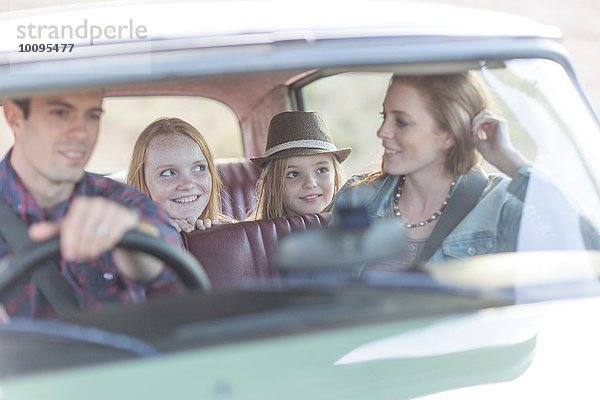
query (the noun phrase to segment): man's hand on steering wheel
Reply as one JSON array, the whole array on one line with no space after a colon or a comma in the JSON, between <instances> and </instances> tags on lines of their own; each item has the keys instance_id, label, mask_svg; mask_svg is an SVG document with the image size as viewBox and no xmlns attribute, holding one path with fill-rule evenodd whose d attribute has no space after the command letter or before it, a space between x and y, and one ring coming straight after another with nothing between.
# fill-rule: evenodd
<instances>
[{"instance_id":1,"label":"man's hand on steering wheel","mask_svg":"<svg viewBox=\"0 0 600 400\"><path fill-rule=\"evenodd\" d=\"M178 275L185 287L191 290L210 290L211 286L209 279L201 265L188 253L158 238L139 232L134 231L126 233L117 245L124 249L128 249L150 254L169 266ZM49 259L56 259L60 258L59 238L55 237L46 241L37 243L26 252L12 258L5 268L0 269L0 298L16 285L25 277L29 275L38 268L44 265L45 261Z\"/></svg>"},{"instance_id":2,"label":"man's hand on steering wheel","mask_svg":"<svg viewBox=\"0 0 600 400\"><path fill-rule=\"evenodd\" d=\"M107 251L113 249L126 232L136 229L139 225L139 217L135 212L116 202L100 197L79 197L74 199L67 214L59 223L51 222L41 222L31 225L28 232L32 240L39 241L46 240L56 235L60 235L60 249L63 258L70 261L84 261L95 258ZM152 257L135 254L122 250L116 250L114 254L120 271L131 278L142 281L151 280L159 274L163 267L162 263ZM158 230L149 233L147 229L143 232L156 237Z\"/></svg>"}]
</instances>

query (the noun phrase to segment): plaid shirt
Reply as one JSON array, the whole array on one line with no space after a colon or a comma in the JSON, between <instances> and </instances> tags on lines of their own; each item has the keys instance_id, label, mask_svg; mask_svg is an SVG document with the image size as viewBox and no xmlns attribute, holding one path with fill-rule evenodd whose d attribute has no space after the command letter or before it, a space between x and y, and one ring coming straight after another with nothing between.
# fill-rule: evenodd
<instances>
[{"instance_id":1,"label":"plaid shirt","mask_svg":"<svg viewBox=\"0 0 600 400\"><path fill-rule=\"evenodd\" d=\"M101 196L119 203L137 212L143 220L159 228L161 238L175 245L181 245L180 238L174 228L170 226L166 212L148 197L132 187L95 174L86 173L76 185L71 198L59 204L51 218L38 206L17 175L9 160L10 151L0 163L0 195L3 199L28 226L36 222L47 220L60 221L68 211L70 202L77 196ZM97 258L86 262L68 262L61 260L61 272L73 289L77 300L81 308L96 308L102 303L135 302L155 294L179 291L182 285L172 270L166 268L155 278L149 282L142 283L135 281L120 273L111 252L106 252ZM29 281L16 287L4 297L3 303L9 315L44 317L52 317L56 314L36 286ZM13 253L4 239L0 236L0 260Z\"/></svg>"}]
</instances>

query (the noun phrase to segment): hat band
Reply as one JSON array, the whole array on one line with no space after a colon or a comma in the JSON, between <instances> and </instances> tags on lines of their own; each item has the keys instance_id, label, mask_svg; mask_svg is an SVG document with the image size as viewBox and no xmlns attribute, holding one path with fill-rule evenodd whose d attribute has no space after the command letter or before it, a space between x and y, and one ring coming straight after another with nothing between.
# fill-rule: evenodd
<instances>
[{"instance_id":1,"label":"hat band","mask_svg":"<svg viewBox=\"0 0 600 400\"><path fill-rule=\"evenodd\" d=\"M332 143L320 140L298 140L286 142L275 146L270 148L265 151L265 156L268 157L280 151L289 149L294 148L313 148L325 150L330 151L337 151L336 146Z\"/></svg>"}]
</instances>

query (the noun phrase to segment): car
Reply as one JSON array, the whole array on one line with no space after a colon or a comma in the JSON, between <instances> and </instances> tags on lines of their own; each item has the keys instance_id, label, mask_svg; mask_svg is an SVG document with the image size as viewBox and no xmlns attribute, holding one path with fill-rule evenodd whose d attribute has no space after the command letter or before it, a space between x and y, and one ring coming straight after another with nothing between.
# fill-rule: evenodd
<instances>
[{"instance_id":1,"label":"car","mask_svg":"<svg viewBox=\"0 0 600 400\"><path fill-rule=\"evenodd\" d=\"M13 12L0 17L0 30L8 40L0 44L0 99L86 88L103 89L106 113L100 141L88 169L122 180L136 136L152 119L169 114L181 116L199 126L215 151L225 186L223 210L242 220L255 203L253 188L259 173L248 159L263 156L269 121L278 112L293 110L320 111L341 147L352 147L354 153L345 165L348 177L378 166L382 151L377 131L384 94L392 74L423 75L472 71L485 81L517 147L540 171L529 179L516 252L486 254L486 240L467 258L369 279L358 279L349 267L389 256L403 238L395 223L328 226L330 215L318 214L230 224L182 235L186 253L145 237L127 236L120 245L146 251L169 262L188 283L188 293L127 305L112 305L54 320L16 319L0 326L0 399L132 398L291 399L599 398L595 368L600 358L598 313L600 309L600 236L600 122L560 40L560 30L517 16L441 5L395 1L295 3L257 1L209 2L90 3ZM2 265L0 288L11 286L19 276L6 273L28 274L44 260L59 257L58 238ZM6 126L0 135L2 150L10 149L12 137ZM364 222L360 209L348 217Z\"/></svg>"}]
</instances>

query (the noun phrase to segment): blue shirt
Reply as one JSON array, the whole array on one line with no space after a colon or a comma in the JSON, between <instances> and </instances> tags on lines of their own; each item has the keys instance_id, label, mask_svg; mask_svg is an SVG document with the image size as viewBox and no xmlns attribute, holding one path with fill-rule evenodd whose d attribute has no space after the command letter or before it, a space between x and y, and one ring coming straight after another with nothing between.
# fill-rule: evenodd
<instances>
[{"instance_id":1,"label":"blue shirt","mask_svg":"<svg viewBox=\"0 0 600 400\"><path fill-rule=\"evenodd\" d=\"M488 182L477 204L443 241L428 262L434 263L484 254L511 251L516 250L524 199L529 179L529 166L527 165L520 169L513 179L499 175L489 177ZM400 176L382 175L375 179L365 180L366 176L355 176L346 183L335 196L332 214L332 224L336 223L339 207L350 207L365 206L371 219L394 218L392 201ZM461 183L463 177L458 177L454 191Z\"/></svg>"}]
</instances>

